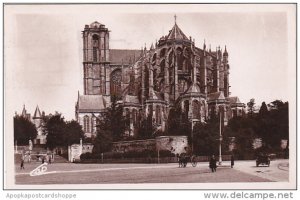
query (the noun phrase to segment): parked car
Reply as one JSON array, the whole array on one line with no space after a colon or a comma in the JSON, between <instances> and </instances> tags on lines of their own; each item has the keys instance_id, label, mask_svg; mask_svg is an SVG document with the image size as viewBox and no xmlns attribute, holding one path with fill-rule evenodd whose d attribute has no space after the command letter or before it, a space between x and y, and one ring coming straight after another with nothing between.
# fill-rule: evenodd
<instances>
[{"instance_id":1,"label":"parked car","mask_svg":"<svg viewBox=\"0 0 300 200\"><path fill-rule=\"evenodd\" d=\"M266 154L259 154L256 159L256 166L258 167L260 165L267 165L269 168L270 164L270 156Z\"/></svg>"}]
</instances>

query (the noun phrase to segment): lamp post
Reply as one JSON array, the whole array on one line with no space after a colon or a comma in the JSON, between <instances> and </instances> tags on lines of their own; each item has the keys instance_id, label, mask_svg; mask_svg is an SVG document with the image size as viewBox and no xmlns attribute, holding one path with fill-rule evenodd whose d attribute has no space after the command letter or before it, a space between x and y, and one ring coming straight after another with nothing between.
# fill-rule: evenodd
<instances>
[{"instance_id":1,"label":"lamp post","mask_svg":"<svg viewBox=\"0 0 300 200\"><path fill-rule=\"evenodd\" d=\"M193 119L191 119L191 150L193 155L194 149L193 136L193 127L194 123L193 125Z\"/></svg>"},{"instance_id":2,"label":"lamp post","mask_svg":"<svg viewBox=\"0 0 300 200\"><path fill-rule=\"evenodd\" d=\"M222 125L221 121L222 123L221 116L221 110L220 112L220 116L219 131L219 165L222 165L222 126L221 123Z\"/></svg>"}]
</instances>

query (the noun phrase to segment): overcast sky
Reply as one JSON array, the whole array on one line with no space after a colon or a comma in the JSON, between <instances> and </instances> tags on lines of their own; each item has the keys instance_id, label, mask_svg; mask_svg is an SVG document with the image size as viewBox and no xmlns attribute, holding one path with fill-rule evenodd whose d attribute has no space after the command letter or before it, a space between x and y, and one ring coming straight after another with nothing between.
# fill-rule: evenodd
<instances>
[{"instance_id":1,"label":"overcast sky","mask_svg":"<svg viewBox=\"0 0 300 200\"><path fill-rule=\"evenodd\" d=\"M95 21L105 24L110 31L110 47L117 49L139 49L146 44L147 48L162 36L167 34L174 24L174 14L177 14L177 23L185 34L194 38L198 47L202 48L204 39L208 48L210 44L213 51L219 45L223 49L226 44L229 53L231 96L238 96L242 102L247 103L250 98L254 98L259 106L263 100L268 103L276 99L290 102L295 100L295 80L296 76L295 55L295 9L293 5L229 5L96 5L39 5L23 6L17 5L5 6L4 26L5 46L5 109L9 115L13 115L16 110L20 114L23 104L32 115L37 104L47 114L58 110L69 120L75 118L75 103L77 99L77 91L83 93L82 39L81 34L85 24L89 24Z\"/></svg>"}]
</instances>

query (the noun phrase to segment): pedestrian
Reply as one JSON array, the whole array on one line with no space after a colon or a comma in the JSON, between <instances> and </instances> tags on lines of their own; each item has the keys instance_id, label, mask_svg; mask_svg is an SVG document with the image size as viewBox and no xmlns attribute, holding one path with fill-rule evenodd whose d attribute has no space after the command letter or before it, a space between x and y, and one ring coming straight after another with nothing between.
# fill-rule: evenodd
<instances>
[{"instance_id":1,"label":"pedestrian","mask_svg":"<svg viewBox=\"0 0 300 200\"><path fill-rule=\"evenodd\" d=\"M51 156L49 156L49 161L48 161L50 165L51 163Z\"/></svg>"},{"instance_id":2,"label":"pedestrian","mask_svg":"<svg viewBox=\"0 0 300 200\"><path fill-rule=\"evenodd\" d=\"M25 169L24 164L24 159L22 157L20 167L21 169Z\"/></svg>"},{"instance_id":3,"label":"pedestrian","mask_svg":"<svg viewBox=\"0 0 300 200\"><path fill-rule=\"evenodd\" d=\"M231 155L231 168L233 168L234 164L234 155Z\"/></svg>"},{"instance_id":4,"label":"pedestrian","mask_svg":"<svg viewBox=\"0 0 300 200\"><path fill-rule=\"evenodd\" d=\"M42 164L43 164L45 160L43 156L42 159Z\"/></svg>"},{"instance_id":5,"label":"pedestrian","mask_svg":"<svg viewBox=\"0 0 300 200\"><path fill-rule=\"evenodd\" d=\"M210 159L209 165L209 169L210 168L212 172L216 172L216 166L217 168L216 164L216 160L214 155L212 155Z\"/></svg>"}]
</instances>

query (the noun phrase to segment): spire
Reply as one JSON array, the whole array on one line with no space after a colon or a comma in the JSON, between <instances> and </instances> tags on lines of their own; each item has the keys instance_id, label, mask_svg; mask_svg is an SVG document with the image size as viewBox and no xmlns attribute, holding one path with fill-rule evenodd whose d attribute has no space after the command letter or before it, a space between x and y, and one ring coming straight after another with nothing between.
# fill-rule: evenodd
<instances>
[{"instance_id":1,"label":"spire","mask_svg":"<svg viewBox=\"0 0 300 200\"><path fill-rule=\"evenodd\" d=\"M174 15L175 23L176 25L176 21L177 17L176 14Z\"/></svg>"},{"instance_id":2,"label":"spire","mask_svg":"<svg viewBox=\"0 0 300 200\"><path fill-rule=\"evenodd\" d=\"M141 55L140 55L142 58L143 54L143 47L141 47Z\"/></svg>"},{"instance_id":3,"label":"spire","mask_svg":"<svg viewBox=\"0 0 300 200\"><path fill-rule=\"evenodd\" d=\"M34 119L41 118L41 116L42 116L40 111L38 105L37 105L33 118Z\"/></svg>"},{"instance_id":4,"label":"spire","mask_svg":"<svg viewBox=\"0 0 300 200\"><path fill-rule=\"evenodd\" d=\"M225 44L225 49L223 55L223 56L227 56L228 58L228 54L227 49Z\"/></svg>"},{"instance_id":5,"label":"spire","mask_svg":"<svg viewBox=\"0 0 300 200\"><path fill-rule=\"evenodd\" d=\"M188 40L187 36L186 36L178 26L176 22L175 24L171 30L170 30L168 35L167 38L168 40L181 39Z\"/></svg>"},{"instance_id":6,"label":"spire","mask_svg":"<svg viewBox=\"0 0 300 200\"><path fill-rule=\"evenodd\" d=\"M155 49L154 48L154 47L152 42L150 49L151 50Z\"/></svg>"},{"instance_id":7,"label":"spire","mask_svg":"<svg viewBox=\"0 0 300 200\"><path fill-rule=\"evenodd\" d=\"M25 117L26 117L26 113L25 104L23 104L22 116Z\"/></svg>"},{"instance_id":8,"label":"spire","mask_svg":"<svg viewBox=\"0 0 300 200\"><path fill-rule=\"evenodd\" d=\"M145 42L144 53L145 55L147 51L146 43Z\"/></svg>"},{"instance_id":9,"label":"spire","mask_svg":"<svg viewBox=\"0 0 300 200\"><path fill-rule=\"evenodd\" d=\"M203 55L206 56L206 47L205 40L204 38L203 51Z\"/></svg>"}]
</instances>

